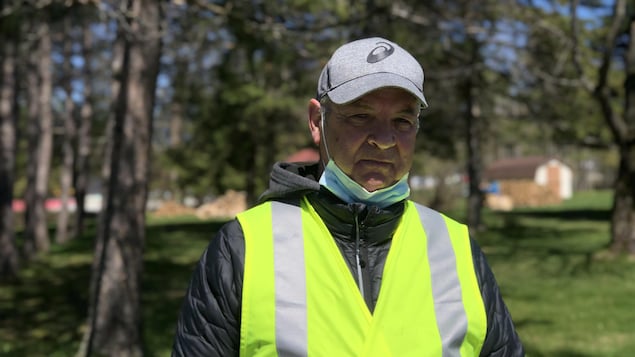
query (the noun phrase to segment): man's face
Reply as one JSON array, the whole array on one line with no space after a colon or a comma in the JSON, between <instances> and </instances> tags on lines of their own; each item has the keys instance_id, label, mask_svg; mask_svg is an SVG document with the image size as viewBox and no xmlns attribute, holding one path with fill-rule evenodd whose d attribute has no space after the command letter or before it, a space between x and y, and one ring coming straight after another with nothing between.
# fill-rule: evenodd
<instances>
[{"instance_id":1,"label":"man's face","mask_svg":"<svg viewBox=\"0 0 635 357\"><path fill-rule=\"evenodd\" d=\"M384 88L368 93L352 103L341 105L330 103L326 109L326 120L324 124L325 138L330 156L346 174L368 191L373 191L390 186L398 181L410 170L413 158L420 106L418 100L408 92L395 88Z\"/></svg>"}]
</instances>

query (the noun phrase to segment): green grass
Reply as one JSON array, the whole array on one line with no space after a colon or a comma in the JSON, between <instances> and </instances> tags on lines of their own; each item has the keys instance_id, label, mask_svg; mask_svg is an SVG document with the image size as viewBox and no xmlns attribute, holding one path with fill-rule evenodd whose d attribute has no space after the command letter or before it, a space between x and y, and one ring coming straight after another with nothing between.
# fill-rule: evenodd
<instances>
[{"instance_id":1,"label":"green grass","mask_svg":"<svg viewBox=\"0 0 635 357\"><path fill-rule=\"evenodd\" d=\"M477 239L485 252L495 274L529 356L597 357L630 356L635 346L635 260L624 257L613 257L606 253L605 247L609 239L609 209L612 196L607 192L585 192L558 206L536 209L520 209L505 213L485 211L484 219L488 229L479 233ZM81 338L85 320L94 229L91 225L85 237L62 246L54 245L50 253L22 270L19 282L0 285L0 356L73 356ZM150 356L169 356L179 307L195 263L211 238L222 222L201 222L190 216L171 220L148 219L143 295L144 337Z\"/></svg>"},{"instance_id":2,"label":"green grass","mask_svg":"<svg viewBox=\"0 0 635 357\"><path fill-rule=\"evenodd\" d=\"M21 269L19 281L9 284L0 285L0 356L47 356L75 356L85 327L94 233L96 228L92 224L84 237L63 245L53 245L51 253ZM190 216L173 219L149 219L147 228L142 300L144 324L144 337L149 356L169 356L178 312L188 282L196 262L222 222L202 222Z\"/></svg>"}]
</instances>

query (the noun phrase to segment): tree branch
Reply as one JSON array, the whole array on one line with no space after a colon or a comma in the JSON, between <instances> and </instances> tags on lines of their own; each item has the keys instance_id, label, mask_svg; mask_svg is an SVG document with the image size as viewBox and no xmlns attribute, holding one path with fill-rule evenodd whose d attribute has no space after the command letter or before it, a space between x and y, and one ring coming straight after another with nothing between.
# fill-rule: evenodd
<instances>
[{"instance_id":1,"label":"tree branch","mask_svg":"<svg viewBox=\"0 0 635 357\"><path fill-rule=\"evenodd\" d=\"M613 10L612 20L605 39L605 45L602 51L602 59L601 64L598 70L598 81L593 93L594 97L598 100L603 114L614 136L617 143L623 143L627 140L628 130L625 120L615 113L610 102L610 89L608 86L608 74L610 70L615 44L620 31L620 27L625 19L626 7L626 0L616 0Z\"/></svg>"}]
</instances>

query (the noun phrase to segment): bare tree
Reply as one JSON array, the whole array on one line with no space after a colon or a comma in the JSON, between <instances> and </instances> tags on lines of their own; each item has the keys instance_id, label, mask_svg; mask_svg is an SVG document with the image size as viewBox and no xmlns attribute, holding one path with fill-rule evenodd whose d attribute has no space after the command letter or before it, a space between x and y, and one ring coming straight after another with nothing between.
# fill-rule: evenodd
<instances>
[{"instance_id":1,"label":"bare tree","mask_svg":"<svg viewBox=\"0 0 635 357\"><path fill-rule=\"evenodd\" d=\"M34 20L34 46L29 54L29 62L33 67L27 72L30 106L29 104L28 122L29 159L27 170L27 187L25 195L26 203L25 232L24 252L27 259L33 258L38 252L45 252L49 250L50 244L45 206L51 162L53 137L53 118L51 106L52 84L51 61L51 37L48 23L44 21Z\"/></svg>"},{"instance_id":2,"label":"bare tree","mask_svg":"<svg viewBox=\"0 0 635 357\"><path fill-rule=\"evenodd\" d=\"M151 0L131 0L122 15L118 40L122 47L121 58L114 61L121 64L119 73L115 73L117 85L110 149L108 155L110 166L105 193L105 205L102 210L92 274L88 329L77 355L142 356L144 351L141 327L141 281L143 253L145 238L145 217L153 109L161 43L160 33L161 11L159 2Z\"/></svg>"},{"instance_id":3,"label":"bare tree","mask_svg":"<svg viewBox=\"0 0 635 357\"><path fill-rule=\"evenodd\" d=\"M18 269L19 257L15 242L14 229L14 216L12 207L15 170L17 123L16 99L17 95L16 65L17 47L15 39L0 35L0 280L8 280L16 277Z\"/></svg>"}]
</instances>

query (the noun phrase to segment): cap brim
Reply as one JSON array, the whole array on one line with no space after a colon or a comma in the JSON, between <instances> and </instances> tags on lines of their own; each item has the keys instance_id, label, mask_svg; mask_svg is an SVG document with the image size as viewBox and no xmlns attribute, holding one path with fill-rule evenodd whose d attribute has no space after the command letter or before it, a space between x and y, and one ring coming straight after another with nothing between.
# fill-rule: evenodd
<instances>
[{"instance_id":1,"label":"cap brim","mask_svg":"<svg viewBox=\"0 0 635 357\"><path fill-rule=\"evenodd\" d=\"M400 88L410 93L418 98L424 108L428 106L427 102L421 90L413 83L409 80L393 73L388 73L382 72L360 77L342 84L337 87L330 90L327 94L332 102L339 104L345 104L355 100L368 93L377 89L389 87Z\"/></svg>"}]
</instances>

